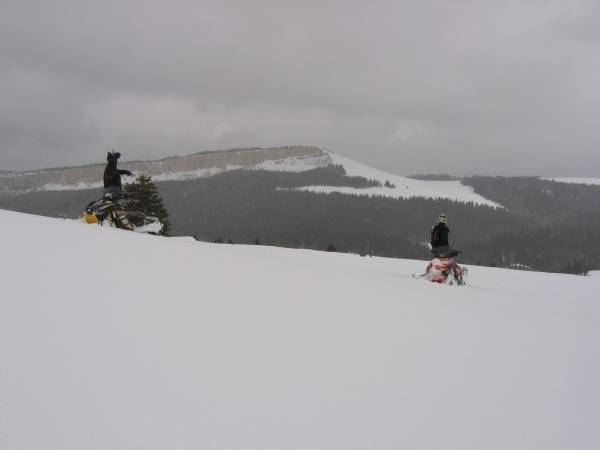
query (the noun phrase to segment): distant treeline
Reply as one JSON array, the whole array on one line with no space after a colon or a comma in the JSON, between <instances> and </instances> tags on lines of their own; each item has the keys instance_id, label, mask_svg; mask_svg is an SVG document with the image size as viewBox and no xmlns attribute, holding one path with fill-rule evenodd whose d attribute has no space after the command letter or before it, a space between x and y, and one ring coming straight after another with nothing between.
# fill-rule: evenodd
<instances>
[{"instance_id":1,"label":"distant treeline","mask_svg":"<svg viewBox=\"0 0 600 450\"><path fill-rule=\"evenodd\" d=\"M464 178L460 181L464 184L473 187L477 193L504 206L513 212L530 218L541 225L552 225L557 222L596 219L600 218L600 186L564 183L545 180L535 177L484 177L479 176Z\"/></svg>"},{"instance_id":2,"label":"distant treeline","mask_svg":"<svg viewBox=\"0 0 600 450\"><path fill-rule=\"evenodd\" d=\"M418 180L431 181L453 181L458 180L461 178L446 174L414 174L407 177Z\"/></svg>"}]
</instances>

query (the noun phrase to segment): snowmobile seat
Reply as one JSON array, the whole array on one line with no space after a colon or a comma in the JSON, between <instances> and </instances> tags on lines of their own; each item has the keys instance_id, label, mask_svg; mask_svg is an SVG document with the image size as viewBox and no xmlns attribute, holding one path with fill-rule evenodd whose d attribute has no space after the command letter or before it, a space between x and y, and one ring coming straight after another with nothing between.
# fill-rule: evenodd
<instances>
[{"instance_id":1,"label":"snowmobile seat","mask_svg":"<svg viewBox=\"0 0 600 450\"><path fill-rule=\"evenodd\" d=\"M461 251L448 246L439 246L441 247L436 247L431 249L431 253L437 258L451 258L457 256L463 252Z\"/></svg>"}]
</instances>

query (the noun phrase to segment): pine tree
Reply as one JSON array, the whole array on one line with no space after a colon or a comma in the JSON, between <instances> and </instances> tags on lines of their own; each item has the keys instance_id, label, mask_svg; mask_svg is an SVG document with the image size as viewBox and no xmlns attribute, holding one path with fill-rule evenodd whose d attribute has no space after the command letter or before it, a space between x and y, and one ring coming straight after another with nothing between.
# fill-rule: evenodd
<instances>
[{"instance_id":1,"label":"pine tree","mask_svg":"<svg viewBox=\"0 0 600 450\"><path fill-rule=\"evenodd\" d=\"M157 189L151 177L143 174L138 176L134 182L126 185L125 190L129 196L128 209L152 216L157 217L163 225L160 235L168 236L171 228L168 212L164 206Z\"/></svg>"}]
</instances>

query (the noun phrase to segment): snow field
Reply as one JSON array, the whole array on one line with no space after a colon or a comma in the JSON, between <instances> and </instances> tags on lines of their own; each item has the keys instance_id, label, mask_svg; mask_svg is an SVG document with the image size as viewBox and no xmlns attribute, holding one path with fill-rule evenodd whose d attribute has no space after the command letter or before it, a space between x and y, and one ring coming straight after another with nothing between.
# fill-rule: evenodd
<instances>
[{"instance_id":1,"label":"snow field","mask_svg":"<svg viewBox=\"0 0 600 450\"><path fill-rule=\"evenodd\" d=\"M600 384L599 278L514 271L469 266L468 287L440 286L410 277L424 270L425 262L256 246L199 243L190 238L160 238L61 220L0 211L1 272L0 327L0 448L13 449L357 449L597 449L600 445Z\"/></svg>"},{"instance_id":2,"label":"snow field","mask_svg":"<svg viewBox=\"0 0 600 450\"><path fill-rule=\"evenodd\" d=\"M388 173L359 163L326 150L321 149L329 155L334 164L341 164L345 169L348 176L359 176L380 181L383 185L387 180L395 185L395 188L378 187L357 189L348 187L312 186L300 188L307 191L328 193L335 192L357 195L377 195L396 198L405 198L416 197L449 199L464 202L472 202L479 205L485 205L495 207L502 207L502 206L475 193L472 187L463 185L458 181L440 181L418 180Z\"/></svg>"}]
</instances>

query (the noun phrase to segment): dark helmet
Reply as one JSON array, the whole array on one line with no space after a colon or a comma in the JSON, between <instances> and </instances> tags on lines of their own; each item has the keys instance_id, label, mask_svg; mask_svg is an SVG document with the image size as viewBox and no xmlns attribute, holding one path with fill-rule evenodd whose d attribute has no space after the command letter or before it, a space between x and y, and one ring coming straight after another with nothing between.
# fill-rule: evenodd
<instances>
[{"instance_id":1,"label":"dark helmet","mask_svg":"<svg viewBox=\"0 0 600 450\"><path fill-rule=\"evenodd\" d=\"M107 155L107 161L110 162L115 162L115 164L120 157L122 155L118 152L115 152L114 149L112 152L108 152Z\"/></svg>"}]
</instances>

